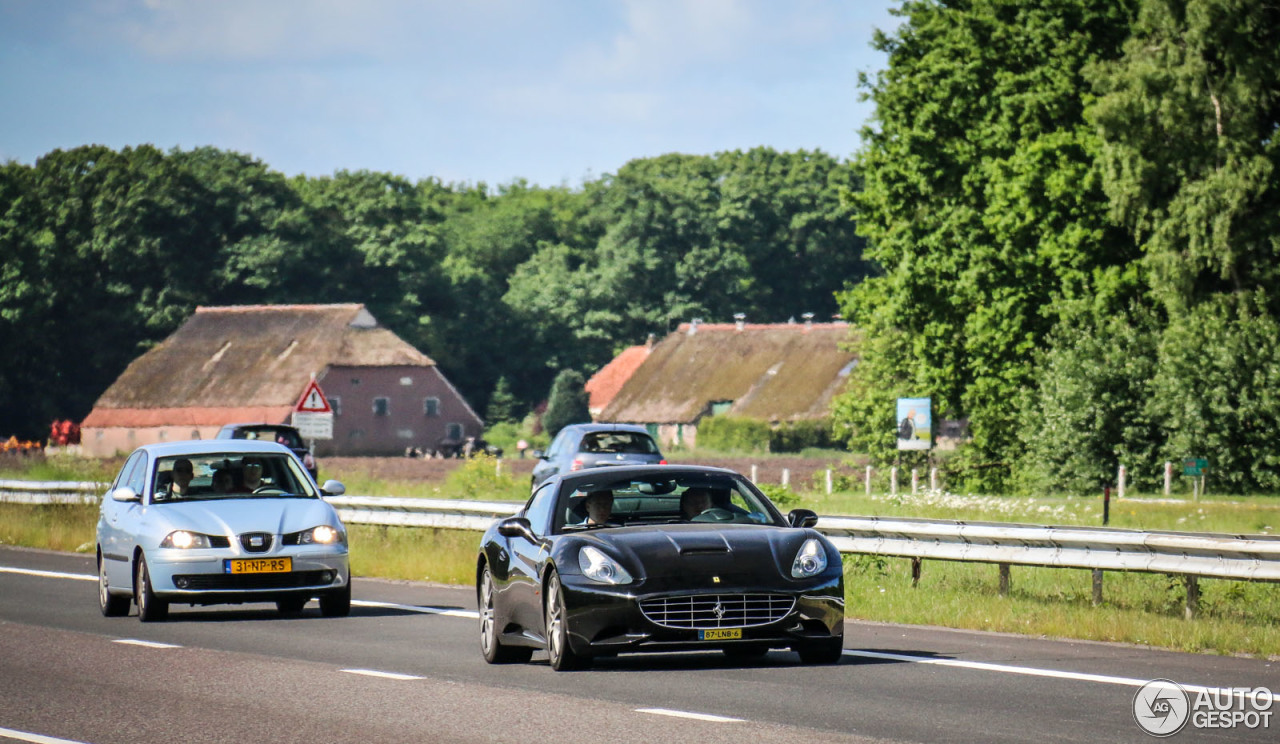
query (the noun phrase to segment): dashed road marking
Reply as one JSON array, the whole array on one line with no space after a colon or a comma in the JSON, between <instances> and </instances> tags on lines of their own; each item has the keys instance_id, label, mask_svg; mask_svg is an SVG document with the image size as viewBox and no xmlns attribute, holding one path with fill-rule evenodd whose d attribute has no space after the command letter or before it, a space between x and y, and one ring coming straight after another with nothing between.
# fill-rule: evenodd
<instances>
[{"instance_id":1,"label":"dashed road marking","mask_svg":"<svg viewBox=\"0 0 1280 744\"><path fill-rule=\"evenodd\" d=\"M426 678L412 675L373 670L357 669L342 669L341 672L374 677L405 681L422 680Z\"/></svg>"},{"instance_id":2,"label":"dashed road marking","mask_svg":"<svg viewBox=\"0 0 1280 744\"><path fill-rule=\"evenodd\" d=\"M5 738L37 744L85 744L82 742L46 736L4 728L0 728L0 738Z\"/></svg>"},{"instance_id":3,"label":"dashed road marking","mask_svg":"<svg viewBox=\"0 0 1280 744\"><path fill-rule=\"evenodd\" d=\"M727 723L744 722L745 719L727 717L708 714L659 708L643 708L635 710L636 712L682 718L713 722Z\"/></svg>"},{"instance_id":4,"label":"dashed road marking","mask_svg":"<svg viewBox=\"0 0 1280 744\"><path fill-rule=\"evenodd\" d=\"M133 645L151 648L163 649L176 648L181 648L180 645L157 642L135 639L117 639L112 642L127 645Z\"/></svg>"}]
</instances>

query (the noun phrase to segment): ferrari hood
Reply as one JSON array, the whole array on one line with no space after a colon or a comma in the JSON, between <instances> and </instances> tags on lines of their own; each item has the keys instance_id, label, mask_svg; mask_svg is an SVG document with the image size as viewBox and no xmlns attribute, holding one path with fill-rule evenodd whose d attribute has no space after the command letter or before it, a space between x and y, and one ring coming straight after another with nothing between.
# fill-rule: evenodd
<instances>
[{"instance_id":1,"label":"ferrari hood","mask_svg":"<svg viewBox=\"0 0 1280 744\"><path fill-rule=\"evenodd\" d=\"M687 524L646 527L642 526L595 531L587 538L620 560L633 574L653 578L688 576L710 573L720 576L754 577L788 575L796 554L805 540L815 534L808 530L756 525L714 525Z\"/></svg>"}]
</instances>

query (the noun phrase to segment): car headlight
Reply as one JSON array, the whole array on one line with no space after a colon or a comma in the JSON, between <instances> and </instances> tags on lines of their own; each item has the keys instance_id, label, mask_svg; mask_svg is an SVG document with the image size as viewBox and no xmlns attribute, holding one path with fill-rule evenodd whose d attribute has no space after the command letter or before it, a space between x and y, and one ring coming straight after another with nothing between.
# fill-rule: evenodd
<instances>
[{"instance_id":1,"label":"car headlight","mask_svg":"<svg viewBox=\"0 0 1280 744\"><path fill-rule=\"evenodd\" d=\"M820 541L814 538L808 538L798 552L793 562L791 574L794 578L809 578L820 574L827 569L828 562L826 552Z\"/></svg>"},{"instance_id":2,"label":"car headlight","mask_svg":"<svg viewBox=\"0 0 1280 744\"><path fill-rule=\"evenodd\" d=\"M625 569L613 559L594 547L584 545L579 554L579 562L583 575L592 580L601 583L615 585L631 583L633 579Z\"/></svg>"},{"instance_id":3,"label":"car headlight","mask_svg":"<svg viewBox=\"0 0 1280 744\"><path fill-rule=\"evenodd\" d=\"M299 534L299 544L333 544L339 542L342 537L342 533L338 530L328 525L321 525L309 530L305 530Z\"/></svg>"},{"instance_id":4,"label":"car headlight","mask_svg":"<svg viewBox=\"0 0 1280 744\"><path fill-rule=\"evenodd\" d=\"M178 530L168 534L161 542L161 548L191 549L208 548L212 547L209 536L202 534L184 530Z\"/></svg>"}]
</instances>

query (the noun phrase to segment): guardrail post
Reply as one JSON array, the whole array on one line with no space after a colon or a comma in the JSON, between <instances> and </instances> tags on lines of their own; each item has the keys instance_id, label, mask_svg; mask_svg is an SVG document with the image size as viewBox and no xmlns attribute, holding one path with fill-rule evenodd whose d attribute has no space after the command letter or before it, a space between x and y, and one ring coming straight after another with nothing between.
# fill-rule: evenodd
<instances>
[{"instance_id":1,"label":"guardrail post","mask_svg":"<svg viewBox=\"0 0 1280 744\"><path fill-rule=\"evenodd\" d=\"M1010 564L1006 563L999 563L999 594L1003 597L1007 597L1010 591Z\"/></svg>"},{"instance_id":2,"label":"guardrail post","mask_svg":"<svg viewBox=\"0 0 1280 744\"><path fill-rule=\"evenodd\" d=\"M865 471L865 491L867 496L872 495L872 486L873 470L872 466L868 465Z\"/></svg>"},{"instance_id":3,"label":"guardrail post","mask_svg":"<svg viewBox=\"0 0 1280 744\"><path fill-rule=\"evenodd\" d=\"M1126 478L1126 470L1125 466L1121 465L1118 470L1118 481L1117 498L1122 499L1125 497Z\"/></svg>"},{"instance_id":4,"label":"guardrail post","mask_svg":"<svg viewBox=\"0 0 1280 744\"><path fill-rule=\"evenodd\" d=\"M919 483L919 473L917 468L913 468L911 476L912 491L912 495L916 495L918 493Z\"/></svg>"},{"instance_id":5,"label":"guardrail post","mask_svg":"<svg viewBox=\"0 0 1280 744\"><path fill-rule=\"evenodd\" d=\"M898 487L898 468L895 466L891 468L890 477L890 495L897 495Z\"/></svg>"},{"instance_id":6,"label":"guardrail post","mask_svg":"<svg viewBox=\"0 0 1280 744\"><path fill-rule=\"evenodd\" d=\"M1096 607L1102 604L1103 600L1103 571L1100 569L1092 569L1092 605Z\"/></svg>"},{"instance_id":7,"label":"guardrail post","mask_svg":"<svg viewBox=\"0 0 1280 744\"><path fill-rule=\"evenodd\" d=\"M920 579L922 567L922 559L918 557L913 557L911 560L911 566L912 588L916 588Z\"/></svg>"},{"instance_id":8,"label":"guardrail post","mask_svg":"<svg viewBox=\"0 0 1280 744\"><path fill-rule=\"evenodd\" d=\"M832 475L832 471L828 468L825 474L825 491L827 495L831 495L833 491Z\"/></svg>"},{"instance_id":9,"label":"guardrail post","mask_svg":"<svg viewBox=\"0 0 1280 744\"><path fill-rule=\"evenodd\" d=\"M1173 463L1167 460L1164 464L1164 495L1167 496L1171 495L1172 480L1173 472Z\"/></svg>"},{"instance_id":10,"label":"guardrail post","mask_svg":"<svg viewBox=\"0 0 1280 744\"><path fill-rule=\"evenodd\" d=\"M1199 596L1198 577L1194 575L1185 576L1187 592L1185 611L1185 619L1190 620L1195 619L1198 613Z\"/></svg>"},{"instance_id":11,"label":"guardrail post","mask_svg":"<svg viewBox=\"0 0 1280 744\"><path fill-rule=\"evenodd\" d=\"M783 468L781 475L781 485L785 487L789 485L789 468Z\"/></svg>"}]
</instances>

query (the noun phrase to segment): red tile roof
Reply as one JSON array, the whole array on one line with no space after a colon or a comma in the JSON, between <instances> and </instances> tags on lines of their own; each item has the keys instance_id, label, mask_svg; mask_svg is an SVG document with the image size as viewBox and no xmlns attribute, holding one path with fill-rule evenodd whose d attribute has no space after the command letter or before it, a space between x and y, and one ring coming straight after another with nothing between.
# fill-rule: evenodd
<instances>
[{"instance_id":1,"label":"red tile roof","mask_svg":"<svg viewBox=\"0 0 1280 744\"><path fill-rule=\"evenodd\" d=\"M652 347L644 345L628 347L611 361L594 374L586 384L585 389L589 396L589 408L593 413L601 411L614 397L648 355Z\"/></svg>"}]
</instances>

